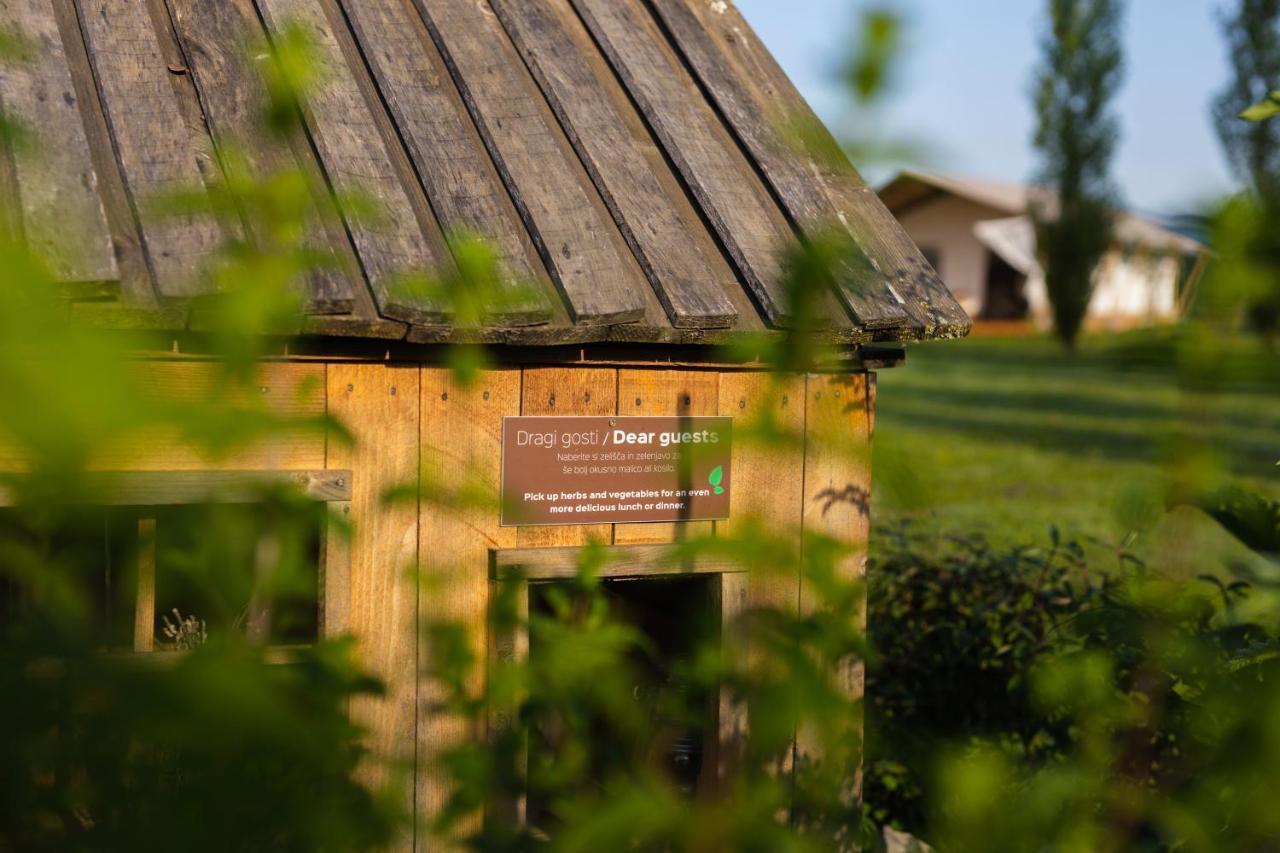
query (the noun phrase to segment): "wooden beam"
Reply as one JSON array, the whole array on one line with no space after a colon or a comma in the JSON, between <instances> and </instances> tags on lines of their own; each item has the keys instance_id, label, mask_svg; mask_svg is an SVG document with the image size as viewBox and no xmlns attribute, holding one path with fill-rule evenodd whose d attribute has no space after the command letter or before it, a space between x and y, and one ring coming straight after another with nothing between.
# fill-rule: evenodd
<instances>
[{"instance_id":1,"label":"wooden beam","mask_svg":"<svg viewBox=\"0 0 1280 853\"><path fill-rule=\"evenodd\" d=\"M602 549L603 559L595 574L603 578L625 578L738 573L747 570L739 561L720 555L699 555L695 558L681 557L668 545L634 545L630 546L609 546ZM491 576L498 581L519 577L532 582L571 579L579 573L584 549L577 547L494 549L491 553Z\"/></svg>"},{"instance_id":2,"label":"wooden beam","mask_svg":"<svg viewBox=\"0 0 1280 853\"><path fill-rule=\"evenodd\" d=\"M156 584L156 520L154 516L145 516L138 519L138 549L133 648L135 652L152 652L155 646Z\"/></svg>"},{"instance_id":3,"label":"wooden beam","mask_svg":"<svg viewBox=\"0 0 1280 853\"><path fill-rule=\"evenodd\" d=\"M347 632L350 624L351 588L351 537L350 533L351 511L350 500L331 504L329 508L332 515L324 533L318 586L319 610L319 636L329 638L339 636Z\"/></svg>"},{"instance_id":4,"label":"wooden beam","mask_svg":"<svg viewBox=\"0 0 1280 853\"><path fill-rule=\"evenodd\" d=\"M350 500L352 493L352 472L347 470L267 471L111 471L86 473L86 496L96 506L165 506L210 503L255 503L261 500L264 489L287 485L294 486L314 501L331 502ZM0 488L0 507L13 506L13 496Z\"/></svg>"},{"instance_id":5,"label":"wooden beam","mask_svg":"<svg viewBox=\"0 0 1280 853\"><path fill-rule=\"evenodd\" d=\"M705 792L721 796L731 795L734 775L742 760L748 729L747 708L745 702L734 696L730 688L723 685L711 699L711 724L707 731L704 762L698 786ZM725 660L734 660L747 653L739 621L749 606L749 577L743 573L723 573L712 586L713 619L720 624L721 654Z\"/></svg>"},{"instance_id":6,"label":"wooden beam","mask_svg":"<svg viewBox=\"0 0 1280 853\"><path fill-rule=\"evenodd\" d=\"M349 431L351 443L334 434L328 443L327 460L334 468L353 470L351 562L348 632L356 639L358 663L386 684L384 695L355 697L351 703L352 717L368 731L367 741L372 757L356 774L374 790L387 782L391 765L415 761L418 682L418 507L407 500L388 504L384 499L389 490L417 486L419 473L420 368L389 365L335 365L328 367L328 414ZM414 845L413 828L407 828L386 849L410 852ZM401 803L406 810L413 811L413 786L405 786Z\"/></svg>"}]
</instances>

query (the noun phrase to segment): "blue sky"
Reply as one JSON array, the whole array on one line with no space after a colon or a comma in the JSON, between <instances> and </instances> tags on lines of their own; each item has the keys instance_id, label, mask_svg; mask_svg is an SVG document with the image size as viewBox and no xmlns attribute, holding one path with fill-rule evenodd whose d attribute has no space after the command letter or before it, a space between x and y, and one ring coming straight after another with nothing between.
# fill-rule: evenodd
<instances>
[{"instance_id":1,"label":"blue sky","mask_svg":"<svg viewBox=\"0 0 1280 853\"><path fill-rule=\"evenodd\" d=\"M877 118L877 136L918 143L927 169L1009 181L1026 179L1035 165L1030 141L1033 125L1028 89L1037 59L1038 21L1048 0L900 0L895 4L908 20L908 48L896 86ZM1113 171L1127 203L1144 210L1167 213L1183 212L1233 185L1208 117L1208 100L1227 78L1226 56L1215 13L1225 0L1129 0L1125 20L1126 80L1117 100L1123 135ZM855 10L865 5L854 0L737 0L737 4L825 121L837 124L842 114L843 96L834 74L854 30ZM867 170L871 180L884 179L884 168Z\"/></svg>"}]
</instances>

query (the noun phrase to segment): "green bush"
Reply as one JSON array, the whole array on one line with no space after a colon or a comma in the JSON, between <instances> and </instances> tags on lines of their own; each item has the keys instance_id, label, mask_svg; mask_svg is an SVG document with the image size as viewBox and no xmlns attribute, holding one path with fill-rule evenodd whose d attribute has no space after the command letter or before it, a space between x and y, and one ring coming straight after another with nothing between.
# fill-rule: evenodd
<instances>
[{"instance_id":1,"label":"green bush","mask_svg":"<svg viewBox=\"0 0 1280 853\"><path fill-rule=\"evenodd\" d=\"M1086 564L1080 547L1054 535L1046 548L995 549L981 535L945 536L902 526L878 532L869 588L872 662L868 678L867 810L871 820L906 828L954 850L1026 850L1059 843L1062 849L1270 849L1280 825L1260 798L1278 782L1270 714L1280 700L1280 647L1275 629L1275 578L1254 568L1248 580L1225 582L1212 574L1190 582L1168 578L1126 554L1103 572ZM1234 492L1203 502L1204 509L1266 559L1276 553L1280 504Z\"/></svg>"},{"instance_id":2,"label":"green bush","mask_svg":"<svg viewBox=\"0 0 1280 853\"><path fill-rule=\"evenodd\" d=\"M974 738L993 738L1019 751L1027 760L1042 762L1062 750L1067 734L1035 709L1027 674L1038 661L1065 642L1064 625L1103 598L1106 578L1091 579L1078 545L1056 542L1049 548L995 549L982 534L942 535L905 524L877 531L869 574L869 639L875 652L867 684L867 802L871 818L921 832L925 826L933 758L949 744Z\"/></svg>"}]
</instances>

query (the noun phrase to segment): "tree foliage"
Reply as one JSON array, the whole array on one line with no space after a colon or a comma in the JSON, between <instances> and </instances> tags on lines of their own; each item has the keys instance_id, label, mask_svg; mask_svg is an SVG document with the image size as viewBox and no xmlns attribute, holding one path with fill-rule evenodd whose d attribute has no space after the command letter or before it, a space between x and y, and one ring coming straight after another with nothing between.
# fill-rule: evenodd
<instances>
[{"instance_id":1,"label":"tree foliage","mask_svg":"<svg viewBox=\"0 0 1280 853\"><path fill-rule=\"evenodd\" d=\"M1074 346L1092 298L1094 272L1111 243L1114 196L1108 172L1118 137L1118 125L1109 105L1121 79L1123 61L1120 39L1121 11L1120 0L1049 0L1047 25L1041 40L1042 61L1033 91L1038 121L1033 141L1041 159L1036 181L1049 191L1030 204L1037 228L1037 241L1058 336L1068 348Z\"/></svg>"},{"instance_id":2,"label":"tree foliage","mask_svg":"<svg viewBox=\"0 0 1280 853\"><path fill-rule=\"evenodd\" d=\"M1280 89L1280 3L1275 0L1239 0L1233 10L1224 13L1220 21L1233 74L1212 103L1212 115L1221 144L1236 175L1248 189L1248 203L1258 210L1243 250L1260 265L1269 268L1280 255L1280 167L1280 126L1273 119L1280 105L1276 99ZM1248 323L1272 338L1280 327L1280 276L1268 275L1243 300Z\"/></svg>"}]
</instances>

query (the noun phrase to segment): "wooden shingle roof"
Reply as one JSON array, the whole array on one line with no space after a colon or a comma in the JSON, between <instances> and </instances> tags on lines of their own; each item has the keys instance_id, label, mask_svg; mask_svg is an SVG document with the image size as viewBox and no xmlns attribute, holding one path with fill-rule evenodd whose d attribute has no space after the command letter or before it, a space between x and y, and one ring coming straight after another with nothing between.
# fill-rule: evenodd
<instances>
[{"instance_id":1,"label":"wooden shingle roof","mask_svg":"<svg viewBox=\"0 0 1280 853\"><path fill-rule=\"evenodd\" d=\"M0 0L0 19L36 45L30 63L0 67L0 105L42 140L36 156L13 156L0 176L24 238L56 259L69 291L113 302L121 314L184 329L210 284L196 272L226 236L211 218L159 219L146 215L147 199L180 188L212 185L221 179L220 141L237 138L255 171L296 165L339 193L362 193L376 200L379 216L335 218L307 238L343 262L310 275L306 333L435 342L465 338L520 345L603 341L705 343L789 325L780 252L792 239L835 226L846 229L868 261L840 271L821 311L834 341L907 340L963 335L969 320L876 195L835 151L833 139L793 129L821 127L805 102L733 5L723 0ZM516 288L491 311L484 330L455 331L447 303L393 286L405 272L446 272L453 263L446 235L464 230L488 237L510 282L537 282L544 299ZM270 140L258 126L265 99L247 42L279 35L287 22L300 23L315 46L321 81L305 104L306 139L292 146Z\"/></svg>"}]
</instances>

